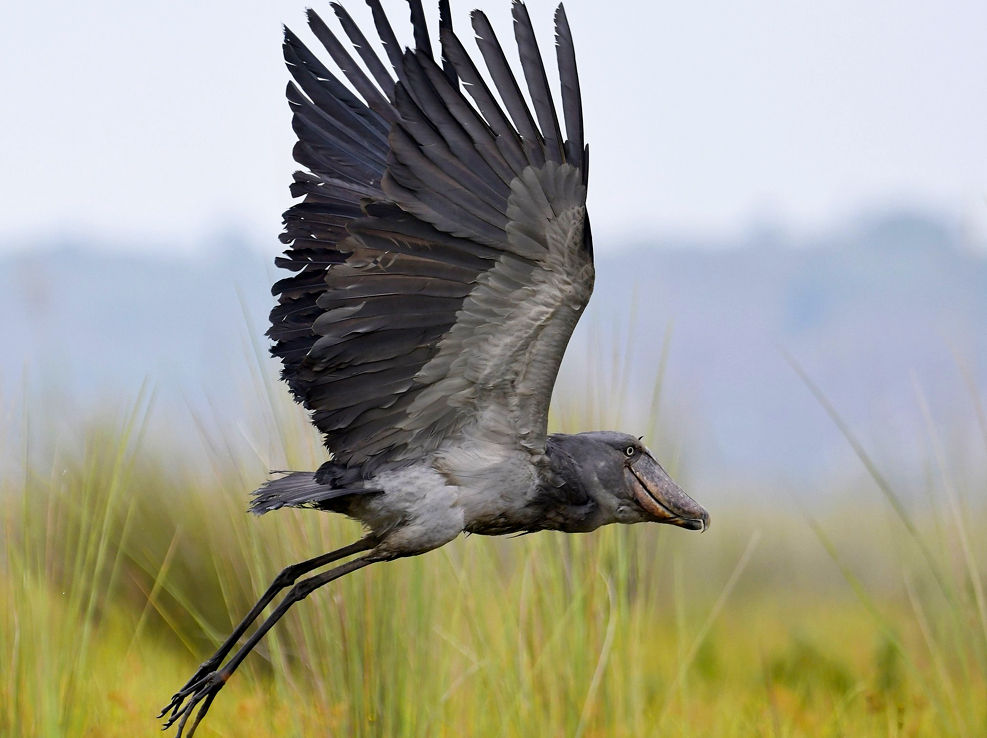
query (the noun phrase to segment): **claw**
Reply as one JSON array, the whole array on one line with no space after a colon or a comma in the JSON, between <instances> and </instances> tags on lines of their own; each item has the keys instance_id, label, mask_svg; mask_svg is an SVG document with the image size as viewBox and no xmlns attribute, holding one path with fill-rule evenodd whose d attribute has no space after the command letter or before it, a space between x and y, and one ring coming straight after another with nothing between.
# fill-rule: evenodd
<instances>
[{"instance_id":1,"label":"claw","mask_svg":"<svg viewBox=\"0 0 987 738\"><path fill-rule=\"evenodd\" d=\"M170 701L161 711L157 718L162 720L170 710L174 715L180 707L185 698L194 691L197 685L201 682L211 673L217 670L219 663L212 660L208 660L203 662L193 675L179 691L174 694ZM167 724L164 729L167 729Z\"/></svg>"},{"instance_id":2,"label":"claw","mask_svg":"<svg viewBox=\"0 0 987 738\"><path fill-rule=\"evenodd\" d=\"M200 722L208 710L219 691L226 683L228 676L221 671L212 671L197 680L192 681L175 695L159 717L163 717L170 709L171 714L163 726L163 730L167 730L177 722L178 726L175 738L181 738L190 717L195 713L195 719L189 728L188 738L191 738ZM196 706L200 707L196 713Z\"/></svg>"}]
</instances>

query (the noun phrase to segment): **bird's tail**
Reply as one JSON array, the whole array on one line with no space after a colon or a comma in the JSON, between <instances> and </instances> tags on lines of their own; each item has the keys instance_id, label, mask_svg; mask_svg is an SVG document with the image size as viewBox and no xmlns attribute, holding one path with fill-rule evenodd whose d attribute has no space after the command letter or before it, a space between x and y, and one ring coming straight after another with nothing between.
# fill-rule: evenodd
<instances>
[{"instance_id":1,"label":"bird's tail","mask_svg":"<svg viewBox=\"0 0 987 738\"><path fill-rule=\"evenodd\" d=\"M270 480L254 492L249 511L259 515L284 507L311 508L340 512L344 512L353 495L376 493L380 490L347 487L339 488L319 483L314 472L291 472L280 477Z\"/></svg>"}]
</instances>

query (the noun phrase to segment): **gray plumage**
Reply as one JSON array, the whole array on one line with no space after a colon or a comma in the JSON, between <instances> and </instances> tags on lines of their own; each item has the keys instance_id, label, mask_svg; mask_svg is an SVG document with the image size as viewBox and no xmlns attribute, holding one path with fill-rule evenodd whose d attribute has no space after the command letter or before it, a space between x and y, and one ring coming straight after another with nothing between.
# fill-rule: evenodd
<instances>
[{"instance_id":1,"label":"gray plumage","mask_svg":"<svg viewBox=\"0 0 987 738\"><path fill-rule=\"evenodd\" d=\"M709 515L671 481L652 454L635 437L616 432L547 435L548 406L566 345L592 293L594 278L592 239L586 207L588 168L578 74L569 23L560 4L554 18L564 133L529 14L522 2L513 2L515 37L531 109L486 15L474 10L472 20L488 83L453 30L448 0L440 0L437 62L420 0L408 0L416 49L401 50L378 0L367 0L394 77L345 9L333 2L333 11L365 70L315 10L308 11L310 28L355 93L287 28L283 51L292 79L286 91L298 140L292 154L305 171L295 173L291 192L299 201L285 213L282 240L288 248L276 264L291 273L273 286L278 303L271 313L272 353L283 362L282 377L324 436L330 459L317 470L279 475L257 490L250 509L259 514L285 507L306 507L348 515L362 522L368 533L362 541L286 569L214 656L207 661L164 710L181 735L198 704L190 735L233 670L286 609L322 584L371 563L427 552L466 532L492 535L543 530L587 532L609 523L659 522L705 530ZM274 612L224 665L227 656L264 608L289 585L291 589ZM359 553L363 555L298 583L300 575Z\"/></svg>"}]
</instances>

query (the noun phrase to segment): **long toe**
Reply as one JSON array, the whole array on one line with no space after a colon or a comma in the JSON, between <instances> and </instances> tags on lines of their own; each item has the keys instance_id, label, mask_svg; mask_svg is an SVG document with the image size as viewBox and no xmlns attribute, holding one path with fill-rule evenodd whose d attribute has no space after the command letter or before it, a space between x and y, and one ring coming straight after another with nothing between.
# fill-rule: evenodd
<instances>
[{"instance_id":1,"label":"long toe","mask_svg":"<svg viewBox=\"0 0 987 738\"><path fill-rule=\"evenodd\" d=\"M187 735L191 738L196 728L208 710L219 691L226 684L227 676L221 671L214 671L207 674L196 683L185 688L176 695L165 712L171 709L171 714L163 726L163 730L167 730L177 723L177 732L175 738L182 738L186 726L193 713L196 713Z\"/></svg>"},{"instance_id":2,"label":"long toe","mask_svg":"<svg viewBox=\"0 0 987 738\"><path fill-rule=\"evenodd\" d=\"M169 712L175 713L180 707L185 698L196 691L199 684L211 673L217 670L220 664L217 660L211 659L202 663L190 679L173 696L170 701L161 711L157 717L162 720Z\"/></svg>"}]
</instances>

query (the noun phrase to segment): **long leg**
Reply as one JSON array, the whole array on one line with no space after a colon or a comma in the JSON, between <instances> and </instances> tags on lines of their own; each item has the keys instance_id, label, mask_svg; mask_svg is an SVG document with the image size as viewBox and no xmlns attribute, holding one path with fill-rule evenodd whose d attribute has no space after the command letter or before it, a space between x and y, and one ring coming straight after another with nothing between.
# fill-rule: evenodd
<instances>
[{"instance_id":1,"label":"long leg","mask_svg":"<svg viewBox=\"0 0 987 738\"><path fill-rule=\"evenodd\" d=\"M246 656L264 636L284 615L292 605L306 597L320 587L347 574L386 558L380 555L372 552L367 555L340 565L326 572L303 580L295 584L275 610L257 629L222 668L205 675L197 682L181 690L176 697L175 706L163 729L166 729L178 721L177 738L181 737L187 722L197 706L202 703L188 732L188 738L192 738L196 728L208 710L216 695Z\"/></svg>"},{"instance_id":2,"label":"long leg","mask_svg":"<svg viewBox=\"0 0 987 738\"><path fill-rule=\"evenodd\" d=\"M169 703L161 712L158 717L162 717L170 711L177 711L182 699L181 695L194 685L198 683L208 674L215 671L254 621L258 618L265 607L282 591L296 582L299 577L343 558L372 549L376 542L373 538L368 536L352 544L314 558L288 566L279 573L267 590L237 626L226 640L210 658L203 662L189 681L174 695Z\"/></svg>"}]
</instances>

